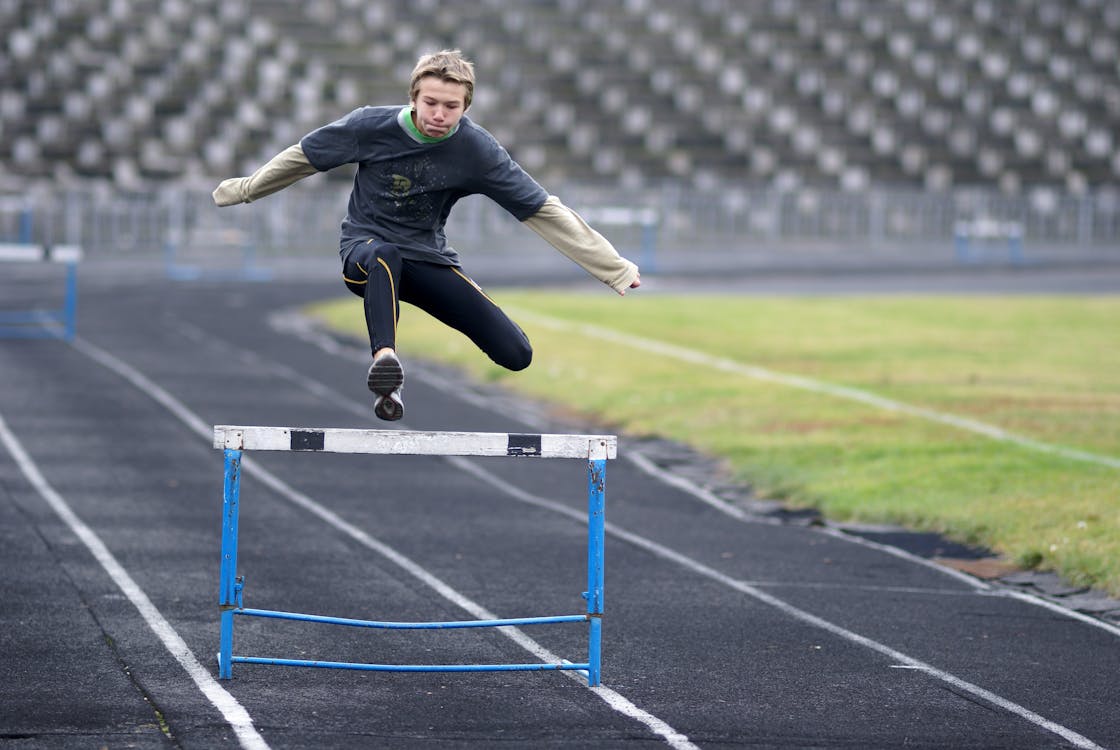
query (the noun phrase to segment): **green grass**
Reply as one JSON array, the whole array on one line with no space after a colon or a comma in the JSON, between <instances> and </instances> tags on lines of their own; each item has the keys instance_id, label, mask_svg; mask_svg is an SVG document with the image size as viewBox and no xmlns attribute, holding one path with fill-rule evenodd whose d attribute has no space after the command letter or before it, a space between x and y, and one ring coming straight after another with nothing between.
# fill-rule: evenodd
<instances>
[{"instance_id":1,"label":"green grass","mask_svg":"<svg viewBox=\"0 0 1120 750\"><path fill-rule=\"evenodd\" d=\"M766 298L588 294L506 291L494 296L521 323L535 345L534 365L520 374L494 367L467 339L405 305L398 334L402 356L433 359L463 367L476 377L555 403L621 432L671 437L723 458L732 472L762 496L818 508L834 520L901 524L992 548L1020 566L1055 570L1072 581L1120 593L1120 468L1049 453L881 407L681 360L570 327L588 324L733 362L856 389L914 406L971 419L1043 443L1120 460L1120 299L1107 297L989 297ZM315 314L364 339L360 302L352 298L315 307ZM567 331L549 321L568 321Z\"/></svg>"}]
</instances>

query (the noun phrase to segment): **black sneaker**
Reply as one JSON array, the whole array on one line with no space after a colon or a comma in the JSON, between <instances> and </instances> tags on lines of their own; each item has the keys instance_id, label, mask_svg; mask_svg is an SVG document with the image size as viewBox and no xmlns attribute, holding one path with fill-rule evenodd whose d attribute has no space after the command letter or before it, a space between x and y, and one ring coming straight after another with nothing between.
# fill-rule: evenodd
<instances>
[{"instance_id":1,"label":"black sneaker","mask_svg":"<svg viewBox=\"0 0 1120 750\"><path fill-rule=\"evenodd\" d=\"M396 421L403 417L403 402L401 398L401 390L404 379L403 369L399 360L394 353L387 353L376 359L370 367L367 376L368 389L379 397L375 401L374 410L376 415L383 420Z\"/></svg>"}]
</instances>

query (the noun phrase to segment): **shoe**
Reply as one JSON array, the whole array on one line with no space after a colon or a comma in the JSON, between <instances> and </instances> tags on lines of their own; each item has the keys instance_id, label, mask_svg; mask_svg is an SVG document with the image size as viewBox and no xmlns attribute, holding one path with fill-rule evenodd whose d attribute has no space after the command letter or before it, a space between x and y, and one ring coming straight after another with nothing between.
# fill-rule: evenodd
<instances>
[{"instance_id":1,"label":"shoe","mask_svg":"<svg viewBox=\"0 0 1120 750\"><path fill-rule=\"evenodd\" d=\"M403 417L403 403L401 394L404 378L403 369L399 360L394 353L387 353L376 359L370 366L367 377L367 384L370 391L377 395L374 407L375 414L383 420L396 421Z\"/></svg>"}]
</instances>

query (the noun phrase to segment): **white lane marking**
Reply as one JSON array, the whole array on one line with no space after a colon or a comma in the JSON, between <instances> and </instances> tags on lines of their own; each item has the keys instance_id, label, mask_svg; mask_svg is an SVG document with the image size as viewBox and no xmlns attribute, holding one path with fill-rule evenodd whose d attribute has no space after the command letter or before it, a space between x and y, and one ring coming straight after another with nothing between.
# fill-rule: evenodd
<instances>
[{"instance_id":1,"label":"white lane marking","mask_svg":"<svg viewBox=\"0 0 1120 750\"><path fill-rule=\"evenodd\" d=\"M1077 611L1026 592L1012 590L1008 591L993 590L993 595L1004 596L1037 605L1056 613L1065 615L1104 630L1113 635L1120 637L1120 626L1096 618L1082 612Z\"/></svg>"},{"instance_id":2,"label":"white lane marking","mask_svg":"<svg viewBox=\"0 0 1120 750\"><path fill-rule=\"evenodd\" d=\"M392 561L452 603L480 619L500 619L486 608L463 595L410 559L351 524L324 506L294 489L246 455L242 460L242 468L294 504L306 510L359 543ZM209 443L213 437L213 429L176 398L122 360L84 340L75 339L74 344L82 352L129 382L170 411L190 429ZM656 716L639 708L624 696L609 688L600 686L590 689L613 710L641 723L675 750L699 750L687 737ZM515 627L495 628L543 662L557 663L562 660ZM290 378L304 379L292 370L269 364L271 370ZM571 671L563 671L566 676L584 682Z\"/></svg>"},{"instance_id":3,"label":"white lane marking","mask_svg":"<svg viewBox=\"0 0 1120 750\"><path fill-rule=\"evenodd\" d=\"M608 523L606 533L720 583L769 605L804 623L823 629L841 638L883 654L907 668L918 670L971 694L1062 737L1075 746L1089 750L1104 750L1100 746L1078 733L998 695L883 644L844 628L798 608L747 583L733 578L657 543ZM560 503L536 496L511 484L462 457L447 457L447 460L512 497L527 504L547 509L581 523L587 523L584 515ZM317 333L307 324L296 321L293 316L285 315L281 318L274 316L271 322L275 327L350 359L352 354L336 341ZM911 558L909 553L866 540L857 541L907 559ZM982 589L985 584L966 579L972 585ZM1026 602L1044 604L1030 597L1021 597ZM304 380L303 376L296 375L296 383ZM838 538L856 542L841 534ZM715 500L714 495L705 500Z\"/></svg>"},{"instance_id":4,"label":"white lane marking","mask_svg":"<svg viewBox=\"0 0 1120 750\"><path fill-rule=\"evenodd\" d=\"M203 694L219 711L233 730L241 746L247 750L267 750L268 745L256 730L248 713L233 696L224 689L198 661L182 638L93 530L76 515L64 498L55 491L0 415L0 440L12 456L28 481L59 517L82 542L122 592L136 608L145 622L169 652L188 674Z\"/></svg>"},{"instance_id":5,"label":"white lane marking","mask_svg":"<svg viewBox=\"0 0 1120 750\"><path fill-rule=\"evenodd\" d=\"M754 379L854 401L895 413L906 414L985 436L994 440L1066 458L1120 469L1120 458L1113 457L1040 441L1010 432L1002 428L973 419L893 400L867 391L798 375L790 374L711 355L684 347L625 333L595 325L573 323L519 308L509 307L515 316L555 330L577 333L655 354Z\"/></svg>"}]
</instances>

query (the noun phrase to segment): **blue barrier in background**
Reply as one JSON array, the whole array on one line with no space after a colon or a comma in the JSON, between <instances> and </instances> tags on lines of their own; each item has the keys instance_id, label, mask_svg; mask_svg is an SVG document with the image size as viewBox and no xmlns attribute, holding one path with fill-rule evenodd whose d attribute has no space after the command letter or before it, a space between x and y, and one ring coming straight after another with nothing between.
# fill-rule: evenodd
<instances>
[{"instance_id":1,"label":"blue barrier in background","mask_svg":"<svg viewBox=\"0 0 1120 750\"><path fill-rule=\"evenodd\" d=\"M39 245L24 243L0 243L0 262L25 263L50 263L61 264L65 267L64 296L61 308L55 308L0 311L0 338L59 338L67 340L73 339L76 329L77 301L77 265L82 256L81 247L74 245Z\"/></svg>"}]
</instances>

